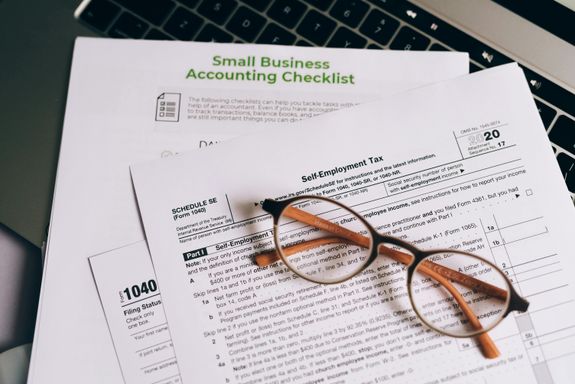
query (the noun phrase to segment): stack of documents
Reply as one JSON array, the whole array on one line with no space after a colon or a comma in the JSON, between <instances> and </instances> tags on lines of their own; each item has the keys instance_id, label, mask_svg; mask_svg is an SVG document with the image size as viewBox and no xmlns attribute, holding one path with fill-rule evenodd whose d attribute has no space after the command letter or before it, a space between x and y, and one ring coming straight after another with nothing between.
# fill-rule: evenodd
<instances>
[{"instance_id":1,"label":"stack of documents","mask_svg":"<svg viewBox=\"0 0 575 384\"><path fill-rule=\"evenodd\" d=\"M96 383L347 383L484 381L568 382L569 366L575 362L574 334L574 262L569 256L568 241L575 213L521 70L514 63L467 76L468 55L458 53L372 51L170 42L111 41L103 39L79 39L76 43L46 257L46 265L29 379L31 383L71 382ZM374 227L386 229L424 249L459 246L482 256L508 272L517 290L532 303L527 314L508 316L491 334L502 354L497 360L485 360L473 339L455 339L413 324L417 323L405 294L390 302L383 299L381 284L389 260L378 260L372 269L340 286L324 286L291 277L293 273L278 263L262 268L253 263L254 254L273 249L272 220L260 207L263 199L303 195L333 197L363 213ZM386 288L390 293L406 282L399 278Z\"/></svg>"}]
</instances>

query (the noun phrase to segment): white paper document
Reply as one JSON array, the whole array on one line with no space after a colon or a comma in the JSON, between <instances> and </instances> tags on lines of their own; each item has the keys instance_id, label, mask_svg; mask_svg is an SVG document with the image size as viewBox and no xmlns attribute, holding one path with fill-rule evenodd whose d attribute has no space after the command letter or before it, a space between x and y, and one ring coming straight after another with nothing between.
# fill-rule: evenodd
<instances>
[{"instance_id":1,"label":"white paper document","mask_svg":"<svg viewBox=\"0 0 575 384\"><path fill-rule=\"evenodd\" d=\"M153 384L174 384L181 383L178 367L158 285L156 279L146 243L142 241L91 257L89 261L110 332L124 381L128 383Z\"/></svg>"},{"instance_id":2,"label":"white paper document","mask_svg":"<svg viewBox=\"0 0 575 384\"><path fill-rule=\"evenodd\" d=\"M515 63L396 95L391 98L324 115L295 124L290 135L275 133L240 138L208 149L132 166L132 177L178 360L183 383L417 383L474 382L572 383L572 367L575 362L575 262L572 256L574 210L523 74ZM358 211L378 230L410 242L423 249L452 248L473 252L503 269L517 291L531 303L527 313L512 313L489 333L501 354L497 359L484 359L474 339L443 336L420 323L408 300L404 266L382 255L366 271L343 284L321 285L298 278L281 261L262 268L254 264L255 254L274 249L272 219L261 208L262 199L295 197L302 195L328 196Z\"/></svg>"},{"instance_id":3,"label":"white paper document","mask_svg":"<svg viewBox=\"0 0 575 384\"><path fill-rule=\"evenodd\" d=\"M426 84L459 76L468 73L468 55L459 53L402 52L268 46L79 38L75 45L54 196L40 301L29 378L30 383L76 383L81 376L83 383L121 383L122 379L88 264L88 257L121 247L144 239L129 172L129 164L162 157L208 145L233 136L262 130L290 132L286 123Z\"/></svg>"}]
</instances>

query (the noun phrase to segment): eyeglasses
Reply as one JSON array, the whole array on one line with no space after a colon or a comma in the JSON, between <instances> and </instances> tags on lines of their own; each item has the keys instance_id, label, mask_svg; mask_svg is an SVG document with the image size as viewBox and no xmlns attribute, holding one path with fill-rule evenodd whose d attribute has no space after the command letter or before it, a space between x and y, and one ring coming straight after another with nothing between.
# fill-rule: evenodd
<instances>
[{"instance_id":1,"label":"eyeglasses","mask_svg":"<svg viewBox=\"0 0 575 384\"><path fill-rule=\"evenodd\" d=\"M359 274L369 267L380 254L385 255L407 267L407 295L416 314L424 324L442 334L455 337L476 337L485 357L492 358L499 356L499 351L487 333L512 311L525 312L530 304L517 293L504 273L495 264L476 255L455 249L422 250L411 244L396 237L381 234L360 215L338 201L316 196L302 196L280 201L266 199L261 207L273 216L276 251L256 255L255 262L260 266L267 266L281 259L289 269L302 278L320 284L334 284L344 282ZM398 275L401 270L384 265L377 268L377 275L388 283L381 288L387 293L401 294L396 283L404 279ZM383 213L374 210L371 215ZM416 227L418 222L411 222ZM405 291L405 286L399 289Z\"/></svg>"}]
</instances>

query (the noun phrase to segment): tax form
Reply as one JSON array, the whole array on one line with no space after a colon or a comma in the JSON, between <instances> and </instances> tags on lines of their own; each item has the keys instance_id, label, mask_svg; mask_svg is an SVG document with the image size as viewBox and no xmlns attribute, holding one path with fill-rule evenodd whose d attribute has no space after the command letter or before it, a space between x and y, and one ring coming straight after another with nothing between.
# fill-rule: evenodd
<instances>
[{"instance_id":1,"label":"tax form","mask_svg":"<svg viewBox=\"0 0 575 384\"><path fill-rule=\"evenodd\" d=\"M131 166L132 178L178 361L183 382L238 383L415 383L476 382L571 383L575 352L574 262L571 243L575 213L522 71L513 63L297 123L290 135L270 134L240 138L203 151L186 153L179 157ZM424 249L449 247L476 253L499 266L531 305L525 314L512 314L489 333L502 353L497 360L484 359L473 339L457 339L441 335L420 324L408 301L404 266L382 257L361 274L342 284L320 285L298 278L280 262L261 268L253 263L254 254L274 249L271 218L260 208L263 198L284 198L309 194L330 197L350 206L379 230L411 242Z\"/></svg>"},{"instance_id":2,"label":"tax form","mask_svg":"<svg viewBox=\"0 0 575 384\"><path fill-rule=\"evenodd\" d=\"M155 384L179 384L181 380L168 325L165 316L161 296L145 240L141 241L88 258L113 342L115 351L125 383Z\"/></svg>"},{"instance_id":3,"label":"tax form","mask_svg":"<svg viewBox=\"0 0 575 384\"><path fill-rule=\"evenodd\" d=\"M325 49L292 47L78 38L75 45L50 226L29 378L29 383L77 383L119 383L123 381L89 266L88 257L115 249L144 239L128 168L131 163L163 157L209 145L231 137L261 130L288 129L282 124L430 83L462 75L468 72L468 58L466 54ZM349 78L353 74L353 84L314 83L338 73Z\"/></svg>"}]
</instances>

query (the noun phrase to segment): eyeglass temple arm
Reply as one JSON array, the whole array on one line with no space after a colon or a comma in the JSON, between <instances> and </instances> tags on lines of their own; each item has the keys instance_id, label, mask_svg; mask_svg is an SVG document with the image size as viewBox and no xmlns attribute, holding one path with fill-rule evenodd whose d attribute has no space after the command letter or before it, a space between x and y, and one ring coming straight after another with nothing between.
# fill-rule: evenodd
<instances>
[{"instance_id":1,"label":"eyeglass temple arm","mask_svg":"<svg viewBox=\"0 0 575 384\"><path fill-rule=\"evenodd\" d=\"M324 245L337 243L356 244L341 237L333 236L328 236L326 237L310 240L297 244L283 248L283 253L288 257L298 253ZM260 267L264 267L273 264L281 259L276 250L255 254L255 263Z\"/></svg>"},{"instance_id":2,"label":"eyeglass temple arm","mask_svg":"<svg viewBox=\"0 0 575 384\"><path fill-rule=\"evenodd\" d=\"M338 235L334 237L326 237L298 244L283 250L289 253L288 256L303 250L316 247L320 245L348 240L361 246L368 247L370 242L368 238L358 233L352 231L294 207L289 207L284 210L284 214L291 218ZM449 291L460 306L465 315L476 330L481 330L482 326L473 312L469 307L461 295L453 285L440 274L441 268L448 270L453 273L457 272L430 262L428 262L440 268L439 270L422 265L422 272L433 278L445 287ZM500 353L493 341L486 332L477 336L482 352L485 357L490 359L498 357ZM268 265L280 259L275 252L256 255L256 263L260 266ZM391 257L396 256L401 263L408 264L413 256L385 247L386 250L393 251ZM470 277L463 275L466 281ZM486 284L480 281L481 284Z\"/></svg>"},{"instance_id":3,"label":"eyeglass temple arm","mask_svg":"<svg viewBox=\"0 0 575 384\"><path fill-rule=\"evenodd\" d=\"M450 282L434 270L428 270L423 273L435 280L445 288L452 296L456 300L465 316L467 317L472 327L476 330L482 330L483 328L479 320L460 293ZM487 333L483 333L476 336L483 354L486 358L493 359L499 357L500 353L497 347L491 338Z\"/></svg>"},{"instance_id":4,"label":"eyeglass temple arm","mask_svg":"<svg viewBox=\"0 0 575 384\"><path fill-rule=\"evenodd\" d=\"M427 274L431 270L446 278L459 283L467 287L503 301L507 300L508 292L505 290L460 272L433 262L428 260L424 260L419 268ZM407 264L411 261L404 260L407 258L411 259L412 256L407 254L382 245L380 245L379 252L397 261Z\"/></svg>"},{"instance_id":5,"label":"eyeglass temple arm","mask_svg":"<svg viewBox=\"0 0 575 384\"><path fill-rule=\"evenodd\" d=\"M507 292L497 287L451 269L426 260L420 268L426 272L430 269L435 271L441 275L459 283L467 287L489 295L502 300L506 300L507 296ZM325 237L297 244L283 249L283 253L288 257L294 254L323 245L338 243L353 243L345 239L338 237ZM411 260L412 256L402 252L380 245L379 252L397 261L407 265ZM264 267L281 259L275 250L270 252L261 253L255 256L255 261L258 266Z\"/></svg>"},{"instance_id":6,"label":"eyeglass temple arm","mask_svg":"<svg viewBox=\"0 0 575 384\"><path fill-rule=\"evenodd\" d=\"M478 320L461 295L451 283L441 275L441 272L436 270L422 267L422 272L434 279L446 288L458 303L474 328L478 330L482 329L481 325ZM290 246L284 249L284 253L288 256L313 248L323 245L337 243L341 244L343 242L352 243L346 239L338 237L325 237ZM477 336L484 356L488 358L495 358L500 355L499 351L490 337L486 332ZM256 261L259 266L266 266L280 259L275 251L256 255ZM387 248L389 250L394 252L393 258L398 261L402 262L405 260L398 260L410 256L406 254Z\"/></svg>"},{"instance_id":7,"label":"eyeglass temple arm","mask_svg":"<svg viewBox=\"0 0 575 384\"><path fill-rule=\"evenodd\" d=\"M284 248L283 251L286 256L290 256L299 252L301 252L324 245L336 243L343 243L354 244L347 240L340 237L334 236L328 236L330 237L325 237L307 241ZM266 252L255 255L255 261L258 266L263 267L270 265L281 259L280 258L275 250L274 251Z\"/></svg>"},{"instance_id":8,"label":"eyeglass temple arm","mask_svg":"<svg viewBox=\"0 0 575 384\"><path fill-rule=\"evenodd\" d=\"M367 248L371 245L369 238L299 209L294 207L288 207L284 210L283 214L293 219L301 222L327 231L337 236L335 237L327 237L313 240L294 245L283 249L284 254L289 255L322 245L331 243L340 242L344 239L348 240L355 244ZM507 300L508 293L504 290L485 282L454 270L429 261L425 260L420 267L422 271L433 270L445 277L461 284L467 287L489 295L502 300ZM412 262L413 256L390 248L380 244L378 251L389 257L406 265ZM276 252L272 252L262 253L255 256L255 261L257 265L263 267L272 263L280 259Z\"/></svg>"}]
</instances>

